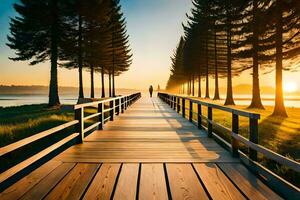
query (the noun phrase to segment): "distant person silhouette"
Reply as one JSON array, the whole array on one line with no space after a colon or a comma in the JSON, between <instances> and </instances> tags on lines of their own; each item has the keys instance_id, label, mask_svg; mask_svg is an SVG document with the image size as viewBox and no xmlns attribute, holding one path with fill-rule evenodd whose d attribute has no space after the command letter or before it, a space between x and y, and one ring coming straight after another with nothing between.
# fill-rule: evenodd
<instances>
[{"instance_id":1,"label":"distant person silhouette","mask_svg":"<svg viewBox=\"0 0 300 200\"><path fill-rule=\"evenodd\" d=\"M153 90L153 86L151 84L149 88L150 97L152 98Z\"/></svg>"}]
</instances>

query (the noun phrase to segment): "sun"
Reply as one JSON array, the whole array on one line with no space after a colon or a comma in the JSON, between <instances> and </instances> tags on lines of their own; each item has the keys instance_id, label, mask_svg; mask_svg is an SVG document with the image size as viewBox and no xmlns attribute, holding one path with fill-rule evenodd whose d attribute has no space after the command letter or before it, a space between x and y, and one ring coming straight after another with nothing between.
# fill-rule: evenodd
<instances>
[{"instance_id":1,"label":"sun","mask_svg":"<svg viewBox=\"0 0 300 200\"><path fill-rule=\"evenodd\" d=\"M297 91L297 84L293 82L286 82L288 83L284 83L283 88L285 92L289 92L288 93Z\"/></svg>"}]
</instances>

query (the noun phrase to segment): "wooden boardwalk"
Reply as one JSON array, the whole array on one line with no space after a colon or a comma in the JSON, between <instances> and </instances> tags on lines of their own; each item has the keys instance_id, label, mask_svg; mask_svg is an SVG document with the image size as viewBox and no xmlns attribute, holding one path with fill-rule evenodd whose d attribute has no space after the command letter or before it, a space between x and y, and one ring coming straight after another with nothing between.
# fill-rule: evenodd
<instances>
[{"instance_id":1,"label":"wooden boardwalk","mask_svg":"<svg viewBox=\"0 0 300 200\"><path fill-rule=\"evenodd\" d=\"M123 200L130 199L213 199L279 199L281 198L249 171L238 160L231 157L230 153L217 144L214 140L207 137L206 133L201 131L187 120L181 117L158 98L143 97L134 104L126 113L119 116L114 121L107 124L103 131L97 131L86 137L84 143L73 146L66 150L13 185L0 194L0 200L10 199L119 199Z\"/></svg>"}]
</instances>

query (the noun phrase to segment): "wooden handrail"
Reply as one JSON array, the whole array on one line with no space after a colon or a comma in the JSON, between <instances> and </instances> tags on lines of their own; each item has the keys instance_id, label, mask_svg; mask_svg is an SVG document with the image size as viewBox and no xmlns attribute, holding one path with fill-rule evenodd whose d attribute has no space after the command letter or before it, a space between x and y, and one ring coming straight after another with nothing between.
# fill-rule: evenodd
<instances>
[{"instance_id":1,"label":"wooden handrail","mask_svg":"<svg viewBox=\"0 0 300 200\"><path fill-rule=\"evenodd\" d=\"M244 111L215 104L205 102L187 97L164 93L158 93L159 98L160 98L172 107L172 108L177 107L178 114L180 110L180 102L182 102L181 105L182 115L185 119L185 113L187 109L189 111L190 115L194 113L190 108L192 108L194 103L198 105L198 120L197 122L200 129L202 128L202 119L207 120L207 128L208 136L212 138L212 126L214 125L221 128L226 131L230 132L232 139L231 148L232 154L235 158L239 156L239 141L245 145L249 148L249 158L253 161L257 161L257 152L261 153L266 157L288 167L297 172L300 172L300 163L289 158L285 157L262 146L258 144L258 119L260 119L260 115L256 113ZM232 130L229 129L213 121L212 108L232 113ZM249 119L249 140L238 134L239 124L239 116L248 117ZM206 106L208 109L208 116L202 116L202 106ZM185 108L186 100L190 102L189 108ZM193 122L192 116L189 116L189 120Z\"/></svg>"},{"instance_id":2,"label":"wooden handrail","mask_svg":"<svg viewBox=\"0 0 300 200\"><path fill-rule=\"evenodd\" d=\"M0 149L0 157L5 155L41 139L63 130L68 128L72 126L76 126L75 132L69 135L47 148L42 150L36 154L29 158L19 163L0 174L0 191L3 186L2 183L9 179L13 178L16 174L27 170L24 170L49 154L61 148L65 145L71 141L76 139L78 143L82 143L84 139L86 133L98 128L100 131L107 119L113 120L114 115L122 113L132 104L141 97L141 93L136 93L131 95L125 96L121 96L114 98L107 99L95 102L77 105L74 106L75 116L75 120L50 129L34 135L1 148ZM84 117L84 108L94 106L98 107L97 113ZM93 124L86 128L84 128L84 122L89 119L98 117L97 122ZM108 102L113 105L110 109L104 110L104 104ZM110 116L105 119L104 113L110 112Z\"/></svg>"},{"instance_id":3,"label":"wooden handrail","mask_svg":"<svg viewBox=\"0 0 300 200\"><path fill-rule=\"evenodd\" d=\"M75 125L78 124L78 120L73 120L73 121L66 123L56 127L50 129L34 135L21 140L6 146L0 148L0 156L2 156L6 154L16 150L22 147L34 142L50 135L57 132L67 128Z\"/></svg>"},{"instance_id":4,"label":"wooden handrail","mask_svg":"<svg viewBox=\"0 0 300 200\"><path fill-rule=\"evenodd\" d=\"M80 136L78 140L79 143L82 143L87 132L92 130L98 127L98 131L102 129L104 124L109 118L110 122L114 120L114 116L124 112L125 109L135 101L139 98L141 97L141 93L136 93L131 95L125 96L119 96L114 98L106 99L94 102L83 104L76 105L74 108L75 110L75 119L79 122L76 127L76 131L79 132ZM94 114L84 117L84 109L87 107L96 107L98 108L98 112ZM85 121L92 118L96 118L94 117L99 117L97 122L87 128L84 128ZM104 105L105 103L109 103L109 108L105 109ZM104 113L109 113L109 117L105 118L104 117Z\"/></svg>"}]
</instances>

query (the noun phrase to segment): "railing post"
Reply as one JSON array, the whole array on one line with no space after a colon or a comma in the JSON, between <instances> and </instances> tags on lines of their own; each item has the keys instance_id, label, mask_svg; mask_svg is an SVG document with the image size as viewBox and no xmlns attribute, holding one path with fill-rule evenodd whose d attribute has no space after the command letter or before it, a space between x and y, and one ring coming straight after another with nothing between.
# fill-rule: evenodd
<instances>
[{"instance_id":1,"label":"railing post","mask_svg":"<svg viewBox=\"0 0 300 200\"><path fill-rule=\"evenodd\" d=\"M198 114L197 112L198 116L197 114L198 124L198 128L200 129L204 128L202 126L202 108L200 103L197 104L198 110Z\"/></svg>"},{"instance_id":2,"label":"railing post","mask_svg":"<svg viewBox=\"0 0 300 200\"><path fill-rule=\"evenodd\" d=\"M98 113L100 113L99 118L100 125L98 126L98 130L103 130L104 120L104 113L103 112L104 108L104 104L103 103L99 103L98 106Z\"/></svg>"},{"instance_id":3,"label":"railing post","mask_svg":"<svg viewBox=\"0 0 300 200\"><path fill-rule=\"evenodd\" d=\"M124 106L125 108L124 101L124 97L122 97L121 100L121 113L124 113Z\"/></svg>"},{"instance_id":4,"label":"railing post","mask_svg":"<svg viewBox=\"0 0 300 200\"><path fill-rule=\"evenodd\" d=\"M239 130L239 116L237 114L233 113L232 114L232 131L233 133L231 134L238 134ZM237 140L233 137L231 137L232 141L231 142L232 152L232 156L234 157L238 157L239 155L238 151L239 147L239 143L238 140Z\"/></svg>"},{"instance_id":5,"label":"railing post","mask_svg":"<svg viewBox=\"0 0 300 200\"><path fill-rule=\"evenodd\" d=\"M84 108L79 108L75 110L75 119L79 121L79 122L76 127L76 131L79 133L78 142L79 143L83 143L84 139L84 119L83 121L84 113Z\"/></svg>"},{"instance_id":6,"label":"railing post","mask_svg":"<svg viewBox=\"0 0 300 200\"><path fill-rule=\"evenodd\" d=\"M176 98L177 97L173 96L173 108L175 111L177 106L176 103L177 103Z\"/></svg>"},{"instance_id":7,"label":"railing post","mask_svg":"<svg viewBox=\"0 0 300 200\"><path fill-rule=\"evenodd\" d=\"M207 122L208 132L208 137L212 137L212 131L213 133L212 128L212 122L211 124L212 120L212 107L208 106L208 114L207 118L208 118Z\"/></svg>"},{"instance_id":8,"label":"railing post","mask_svg":"<svg viewBox=\"0 0 300 200\"><path fill-rule=\"evenodd\" d=\"M192 122L193 120L193 104L192 100L189 100L189 121Z\"/></svg>"},{"instance_id":9,"label":"railing post","mask_svg":"<svg viewBox=\"0 0 300 200\"><path fill-rule=\"evenodd\" d=\"M177 101L177 112L180 113L180 97L176 97Z\"/></svg>"},{"instance_id":10,"label":"railing post","mask_svg":"<svg viewBox=\"0 0 300 200\"><path fill-rule=\"evenodd\" d=\"M125 110L127 110L128 104L128 96L126 96L125 99Z\"/></svg>"},{"instance_id":11,"label":"railing post","mask_svg":"<svg viewBox=\"0 0 300 200\"><path fill-rule=\"evenodd\" d=\"M258 144L258 119L250 118L249 121L250 121L249 128L250 132L249 135L249 139L252 143L257 144ZM249 148L249 155L250 159L254 160L252 161L257 161L257 151L253 150L254 149Z\"/></svg>"},{"instance_id":12,"label":"railing post","mask_svg":"<svg viewBox=\"0 0 300 200\"><path fill-rule=\"evenodd\" d=\"M113 121L114 119L114 111L115 107L114 109L115 105L115 100L111 100L110 103L110 121Z\"/></svg>"},{"instance_id":13,"label":"railing post","mask_svg":"<svg viewBox=\"0 0 300 200\"><path fill-rule=\"evenodd\" d=\"M172 103L172 109L176 108L175 107L174 96L171 97Z\"/></svg>"},{"instance_id":14,"label":"railing post","mask_svg":"<svg viewBox=\"0 0 300 200\"><path fill-rule=\"evenodd\" d=\"M117 115L121 114L120 113L121 108L119 107L121 106L120 102L120 98L118 98L117 101L117 106L118 104L117 109Z\"/></svg>"},{"instance_id":15,"label":"railing post","mask_svg":"<svg viewBox=\"0 0 300 200\"><path fill-rule=\"evenodd\" d=\"M185 98L182 98L182 117L185 118Z\"/></svg>"}]
</instances>

